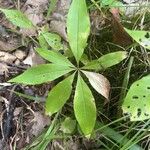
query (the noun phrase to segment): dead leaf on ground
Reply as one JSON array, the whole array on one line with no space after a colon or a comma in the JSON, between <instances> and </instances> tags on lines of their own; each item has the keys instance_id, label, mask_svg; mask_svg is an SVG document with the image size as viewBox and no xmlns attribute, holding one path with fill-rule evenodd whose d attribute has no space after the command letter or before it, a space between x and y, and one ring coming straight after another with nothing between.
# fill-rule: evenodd
<instances>
[{"instance_id":1,"label":"dead leaf on ground","mask_svg":"<svg viewBox=\"0 0 150 150\"><path fill-rule=\"evenodd\" d=\"M9 40L5 42L1 40L0 41L0 50L4 51L8 51L9 52L14 50L20 47L21 46L22 46L21 42L17 39L13 38L14 39L9 39Z\"/></svg>"},{"instance_id":2,"label":"dead leaf on ground","mask_svg":"<svg viewBox=\"0 0 150 150\"><path fill-rule=\"evenodd\" d=\"M6 77L9 71L8 68L9 70L9 66L4 63L0 63L0 75L5 75Z\"/></svg>"},{"instance_id":3,"label":"dead leaf on ground","mask_svg":"<svg viewBox=\"0 0 150 150\"><path fill-rule=\"evenodd\" d=\"M50 31L54 32L58 34L66 41L67 41L67 37L66 28L66 23L62 21L58 21L54 20L52 22L51 20L50 27Z\"/></svg>"},{"instance_id":4,"label":"dead leaf on ground","mask_svg":"<svg viewBox=\"0 0 150 150\"><path fill-rule=\"evenodd\" d=\"M132 40L130 36L126 33L122 24L121 25L120 16L119 12L120 13L118 8L111 8L110 11L112 15L112 19L111 24L113 35L113 39L114 43L115 43L122 46L130 46L128 45L132 44Z\"/></svg>"},{"instance_id":5,"label":"dead leaf on ground","mask_svg":"<svg viewBox=\"0 0 150 150\"><path fill-rule=\"evenodd\" d=\"M33 122L34 122L32 127L31 130L31 134L36 136L40 134L46 126L50 124L50 118L49 117L44 115L40 112L38 111L39 112L34 112L34 118Z\"/></svg>"},{"instance_id":6,"label":"dead leaf on ground","mask_svg":"<svg viewBox=\"0 0 150 150\"><path fill-rule=\"evenodd\" d=\"M27 0L23 8L23 11L24 13L33 24L34 25L36 26L43 23L44 17L43 13L45 13L43 12L47 9L48 1L49 0ZM25 36L36 36L37 34L36 29L21 29L20 32Z\"/></svg>"},{"instance_id":7,"label":"dead leaf on ground","mask_svg":"<svg viewBox=\"0 0 150 150\"><path fill-rule=\"evenodd\" d=\"M86 76L88 79L93 88L100 94L106 98L107 100L109 99L110 85L110 84L107 78L102 75L98 73L86 71L82 71Z\"/></svg>"},{"instance_id":8,"label":"dead leaf on ground","mask_svg":"<svg viewBox=\"0 0 150 150\"><path fill-rule=\"evenodd\" d=\"M28 55L24 61L23 62L23 63L31 66L35 66L39 64L44 64L46 61L38 54L36 54L38 53L34 51L33 47L31 47Z\"/></svg>"},{"instance_id":9,"label":"dead leaf on ground","mask_svg":"<svg viewBox=\"0 0 150 150\"><path fill-rule=\"evenodd\" d=\"M14 111L14 117L16 117L17 118L19 114L20 114L23 109L23 107L16 107Z\"/></svg>"},{"instance_id":10,"label":"dead leaf on ground","mask_svg":"<svg viewBox=\"0 0 150 150\"><path fill-rule=\"evenodd\" d=\"M104 26L106 27L106 18L104 18L102 14L101 15L100 11L96 10L92 10L90 13L91 25L91 33L95 35L100 35L101 34L100 31L101 30L105 27Z\"/></svg>"},{"instance_id":11,"label":"dead leaf on ground","mask_svg":"<svg viewBox=\"0 0 150 150\"><path fill-rule=\"evenodd\" d=\"M67 41L66 25L66 20L68 11L70 6L71 0L65 1L67 0L59 0L57 4L57 6L50 19L51 19L50 25L50 29L51 31L56 33L60 35L63 39Z\"/></svg>"},{"instance_id":12,"label":"dead leaf on ground","mask_svg":"<svg viewBox=\"0 0 150 150\"><path fill-rule=\"evenodd\" d=\"M43 1L39 0L27 0L25 4L26 5L31 5L36 7L40 7L38 8L41 9L41 10L45 8L48 3L48 0L41 0Z\"/></svg>"},{"instance_id":13,"label":"dead leaf on ground","mask_svg":"<svg viewBox=\"0 0 150 150\"><path fill-rule=\"evenodd\" d=\"M13 55L9 53L0 51L0 60L1 62L10 63L10 64L14 62L16 59L17 58Z\"/></svg>"}]
</instances>

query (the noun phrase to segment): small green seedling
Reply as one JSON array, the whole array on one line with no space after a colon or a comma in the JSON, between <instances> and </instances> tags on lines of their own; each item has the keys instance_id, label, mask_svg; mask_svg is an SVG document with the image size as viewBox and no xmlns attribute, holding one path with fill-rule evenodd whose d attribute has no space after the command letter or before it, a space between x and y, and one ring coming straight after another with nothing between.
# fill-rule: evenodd
<instances>
[{"instance_id":1,"label":"small green seedling","mask_svg":"<svg viewBox=\"0 0 150 150\"><path fill-rule=\"evenodd\" d=\"M82 131L86 137L90 137L95 125L96 119L96 107L94 98L92 93L86 82L84 80L84 76L88 77L89 82L97 92L104 96L108 100L110 86L109 82L104 76L91 70L95 71L95 70L99 71L107 68L117 64L123 60L127 57L127 53L123 51L116 52L110 53L90 62L86 65L80 68L80 63L84 50L87 45L87 39L89 35L90 31L90 21L85 0L73 0L68 14L67 24L68 40L73 54L76 60L76 65L72 64L67 58L58 52L61 47L60 40L60 38L54 34L48 33L40 33L40 40L44 48L37 48L36 51L44 58L51 63L39 65L35 67L32 67L20 75L15 78L10 80L9 82L22 83L22 84L33 85L45 83L56 79L64 75L66 78L57 84L49 93L46 102L46 112L48 115L52 115L57 112L62 108L69 98L72 92L72 86L74 79L76 72L77 74L77 82L74 86L76 87L74 97L73 103L74 113L77 121ZM47 50L43 40L44 38L52 49L51 51ZM10 13L8 18L12 18L9 20L15 23L12 20L13 16L10 17L11 13ZM19 14L18 23L22 17L21 18ZM23 27L22 25L14 23L21 27ZM6 11L3 11L6 15ZM15 19L17 20L17 16Z\"/></svg>"}]
</instances>

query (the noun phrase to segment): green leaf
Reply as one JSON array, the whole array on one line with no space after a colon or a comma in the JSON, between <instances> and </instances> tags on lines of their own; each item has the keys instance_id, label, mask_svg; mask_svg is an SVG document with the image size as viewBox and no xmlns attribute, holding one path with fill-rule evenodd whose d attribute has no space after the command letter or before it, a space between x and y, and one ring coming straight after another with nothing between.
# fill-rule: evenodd
<instances>
[{"instance_id":1,"label":"green leaf","mask_svg":"<svg viewBox=\"0 0 150 150\"><path fill-rule=\"evenodd\" d=\"M75 131L76 125L76 120L74 120L69 117L67 117L64 121L63 123L62 121L61 127L61 131L63 131L63 133L70 134L71 134Z\"/></svg>"},{"instance_id":2,"label":"green leaf","mask_svg":"<svg viewBox=\"0 0 150 150\"><path fill-rule=\"evenodd\" d=\"M23 84L34 85L39 84L50 81L54 80L67 73L72 71L73 69L70 68L65 66L61 66L57 64L41 64L43 65L39 65L35 67L30 68L20 75L8 81L10 82L23 83Z\"/></svg>"},{"instance_id":3,"label":"green leaf","mask_svg":"<svg viewBox=\"0 0 150 150\"><path fill-rule=\"evenodd\" d=\"M58 52L56 51L46 49L42 48L36 48L36 50L42 57L51 62L57 64L61 66L67 66L74 67L74 65L64 56Z\"/></svg>"},{"instance_id":4,"label":"green leaf","mask_svg":"<svg viewBox=\"0 0 150 150\"><path fill-rule=\"evenodd\" d=\"M125 97L123 105L122 104L123 113L131 115L130 116L131 121L138 121L148 119L150 118L150 75L147 76L133 83L128 92L126 97Z\"/></svg>"},{"instance_id":5,"label":"green leaf","mask_svg":"<svg viewBox=\"0 0 150 150\"><path fill-rule=\"evenodd\" d=\"M101 7L107 7L105 6L112 7L119 7L120 10L121 5L123 7L124 6L123 3L122 3L117 0L101 0Z\"/></svg>"},{"instance_id":6,"label":"green leaf","mask_svg":"<svg viewBox=\"0 0 150 150\"><path fill-rule=\"evenodd\" d=\"M130 30L125 28L126 32L138 43L145 48L149 49L150 51L150 32L146 31L134 30Z\"/></svg>"},{"instance_id":7,"label":"green leaf","mask_svg":"<svg viewBox=\"0 0 150 150\"><path fill-rule=\"evenodd\" d=\"M43 31L42 33L41 31L41 33L51 48L58 51L59 50L63 49L63 46L61 42L61 37L60 36L56 34Z\"/></svg>"},{"instance_id":8,"label":"green leaf","mask_svg":"<svg viewBox=\"0 0 150 150\"><path fill-rule=\"evenodd\" d=\"M48 97L46 101L46 113L50 115L54 114L55 113L60 110L69 98L71 94L72 88L72 83L74 78L74 74L70 76L56 85L53 89L49 92Z\"/></svg>"},{"instance_id":9,"label":"green leaf","mask_svg":"<svg viewBox=\"0 0 150 150\"><path fill-rule=\"evenodd\" d=\"M85 0L73 0L69 10L67 22L67 26L68 38L71 49L78 63L82 55L87 44L87 39L90 32L90 23L89 16L87 10L87 8Z\"/></svg>"},{"instance_id":10,"label":"green leaf","mask_svg":"<svg viewBox=\"0 0 150 150\"><path fill-rule=\"evenodd\" d=\"M75 94L74 101L74 110L76 118L80 126L83 133L88 137L90 137L91 134L95 125L96 117L96 108L94 98L89 88L80 75L79 73Z\"/></svg>"},{"instance_id":11,"label":"green leaf","mask_svg":"<svg viewBox=\"0 0 150 150\"><path fill-rule=\"evenodd\" d=\"M0 7L0 11L2 11L5 15L7 19L15 25L22 28L33 28L33 25L31 21L21 12L17 10L2 9Z\"/></svg>"},{"instance_id":12,"label":"green leaf","mask_svg":"<svg viewBox=\"0 0 150 150\"><path fill-rule=\"evenodd\" d=\"M44 49L48 49L49 47L49 46L42 34L41 33L38 37L40 47Z\"/></svg>"},{"instance_id":13,"label":"green leaf","mask_svg":"<svg viewBox=\"0 0 150 150\"><path fill-rule=\"evenodd\" d=\"M82 67L82 69L85 69L98 70L106 69L119 63L126 58L127 58L127 52L123 51L117 51L119 52L115 52L104 55L98 59L96 60L94 60L87 64L86 66Z\"/></svg>"}]
</instances>

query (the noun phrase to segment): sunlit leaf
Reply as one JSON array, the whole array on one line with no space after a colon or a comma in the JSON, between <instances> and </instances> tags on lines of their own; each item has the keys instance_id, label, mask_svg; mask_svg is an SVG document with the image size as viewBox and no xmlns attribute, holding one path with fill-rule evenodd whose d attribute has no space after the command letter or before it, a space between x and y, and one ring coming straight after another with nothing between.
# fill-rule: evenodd
<instances>
[{"instance_id":1,"label":"sunlit leaf","mask_svg":"<svg viewBox=\"0 0 150 150\"><path fill-rule=\"evenodd\" d=\"M49 92L48 97L46 103L46 113L50 115L53 115L51 114L55 113L60 110L69 98L71 94L72 88L72 83L74 78L74 74L72 75L60 82Z\"/></svg>"},{"instance_id":2,"label":"sunlit leaf","mask_svg":"<svg viewBox=\"0 0 150 150\"><path fill-rule=\"evenodd\" d=\"M78 63L80 59L87 44L87 40L90 30L90 23L89 16L87 10L87 8L85 0L73 0L71 6L69 10L67 22L67 26L68 38L71 49L77 61Z\"/></svg>"},{"instance_id":3,"label":"sunlit leaf","mask_svg":"<svg viewBox=\"0 0 150 150\"><path fill-rule=\"evenodd\" d=\"M20 75L10 80L9 81L9 82L13 82L26 84L31 85L39 84L50 81L54 80L67 73L73 70L74 69L68 68L70 67L63 66L56 64L41 64L43 65L39 65L35 67L30 68Z\"/></svg>"},{"instance_id":4,"label":"sunlit leaf","mask_svg":"<svg viewBox=\"0 0 150 150\"><path fill-rule=\"evenodd\" d=\"M110 85L110 84L107 78L102 75L98 73L86 71L82 71L86 76L87 77L89 81L92 86L96 91L107 99L109 99Z\"/></svg>"},{"instance_id":5,"label":"sunlit leaf","mask_svg":"<svg viewBox=\"0 0 150 150\"><path fill-rule=\"evenodd\" d=\"M0 9L0 11L2 11L5 15L7 19L15 25L22 28L33 28L33 25L31 21L21 12L17 10L2 9Z\"/></svg>"},{"instance_id":6,"label":"sunlit leaf","mask_svg":"<svg viewBox=\"0 0 150 150\"><path fill-rule=\"evenodd\" d=\"M150 32L146 31L141 30L143 31L137 30L130 30L125 28L126 32L138 43L145 48L149 49L150 51Z\"/></svg>"},{"instance_id":7,"label":"sunlit leaf","mask_svg":"<svg viewBox=\"0 0 150 150\"><path fill-rule=\"evenodd\" d=\"M91 134L95 125L96 117L96 108L94 98L89 88L80 75L78 75L77 85L76 87L74 101L74 110L76 118L80 126L83 133L88 137L90 137Z\"/></svg>"},{"instance_id":8,"label":"sunlit leaf","mask_svg":"<svg viewBox=\"0 0 150 150\"><path fill-rule=\"evenodd\" d=\"M117 51L119 52L114 52L104 55L98 59L96 60L94 60L87 64L86 66L82 67L82 69L86 69L99 70L106 69L119 63L127 57L127 52L123 51Z\"/></svg>"},{"instance_id":9,"label":"sunlit leaf","mask_svg":"<svg viewBox=\"0 0 150 150\"><path fill-rule=\"evenodd\" d=\"M67 66L74 67L74 65L64 56L60 53L56 51L46 49L42 48L36 48L36 50L42 57L51 62L55 64L57 64L63 66Z\"/></svg>"},{"instance_id":10,"label":"sunlit leaf","mask_svg":"<svg viewBox=\"0 0 150 150\"><path fill-rule=\"evenodd\" d=\"M128 92L126 97L125 97L123 105L122 104L123 113L131 115L130 116L131 121L138 121L148 119L150 118L150 75L149 75L133 83L130 88Z\"/></svg>"},{"instance_id":11,"label":"sunlit leaf","mask_svg":"<svg viewBox=\"0 0 150 150\"><path fill-rule=\"evenodd\" d=\"M53 50L59 50L63 49L63 46L61 42L61 37L58 35L54 33L46 32L42 31L44 32L41 32L41 33L49 45Z\"/></svg>"}]
</instances>

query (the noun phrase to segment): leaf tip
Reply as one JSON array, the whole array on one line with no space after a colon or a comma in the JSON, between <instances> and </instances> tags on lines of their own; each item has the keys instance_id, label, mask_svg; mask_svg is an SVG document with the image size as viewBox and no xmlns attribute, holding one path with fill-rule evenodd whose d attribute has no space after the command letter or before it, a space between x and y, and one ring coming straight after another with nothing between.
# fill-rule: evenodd
<instances>
[{"instance_id":1,"label":"leaf tip","mask_svg":"<svg viewBox=\"0 0 150 150\"><path fill-rule=\"evenodd\" d=\"M48 116L52 116L53 114L53 113L47 110L46 110L45 114Z\"/></svg>"},{"instance_id":2,"label":"leaf tip","mask_svg":"<svg viewBox=\"0 0 150 150\"><path fill-rule=\"evenodd\" d=\"M91 138L91 134L89 134L87 135L84 136L89 140Z\"/></svg>"}]
</instances>

